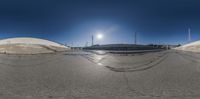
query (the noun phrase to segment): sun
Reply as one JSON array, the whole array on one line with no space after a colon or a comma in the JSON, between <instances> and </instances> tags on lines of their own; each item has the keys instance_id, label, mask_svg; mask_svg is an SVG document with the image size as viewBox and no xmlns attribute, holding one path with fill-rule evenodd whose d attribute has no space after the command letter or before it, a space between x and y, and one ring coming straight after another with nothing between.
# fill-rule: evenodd
<instances>
[{"instance_id":1,"label":"sun","mask_svg":"<svg viewBox=\"0 0 200 99\"><path fill-rule=\"evenodd\" d=\"M96 38L97 36L97 39L103 39L103 34L97 34Z\"/></svg>"}]
</instances>

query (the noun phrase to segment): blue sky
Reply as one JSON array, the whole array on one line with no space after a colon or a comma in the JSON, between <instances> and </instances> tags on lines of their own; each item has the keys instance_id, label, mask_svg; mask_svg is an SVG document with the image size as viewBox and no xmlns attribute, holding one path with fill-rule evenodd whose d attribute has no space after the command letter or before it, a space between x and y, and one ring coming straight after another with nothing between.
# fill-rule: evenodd
<instances>
[{"instance_id":1,"label":"blue sky","mask_svg":"<svg viewBox=\"0 0 200 99\"><path fill-rule=\"evenodd\" d=\"M143 44L148 44L152 43L159 44L182 44L187 43L187 29L191 27L192 40L195 41L200 39L200 1L196 0L0 0L0 38L19 37L35 37L47 39L58 42L76 46L85 46L86 42L91 43L91 35L95 35L98 33L102 33L105 37L101 40L94 39L96 44L128 43L134 43L134 32L137 32L138 39L138 43Z\"/></svg>"}]
</instances>

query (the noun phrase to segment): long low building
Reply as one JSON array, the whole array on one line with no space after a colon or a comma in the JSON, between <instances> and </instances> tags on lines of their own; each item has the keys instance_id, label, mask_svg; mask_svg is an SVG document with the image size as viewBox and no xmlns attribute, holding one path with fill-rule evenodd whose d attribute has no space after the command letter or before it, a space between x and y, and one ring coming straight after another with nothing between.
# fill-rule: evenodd
<instances>
[{"instance_id":1,"label":"long low building","mask_svg":"<svg viewBox=\"0 0 200 99\"><path fill-rule=\"evenodd\" d=\"M145 50L160 49L165 49L171 47L167 45L155 45L151 44L147 45L142 45L128 44L108 44L106 45L96 45L88 47L84 47L83 49L90 50Z\"/></svg>"}]
</instances>

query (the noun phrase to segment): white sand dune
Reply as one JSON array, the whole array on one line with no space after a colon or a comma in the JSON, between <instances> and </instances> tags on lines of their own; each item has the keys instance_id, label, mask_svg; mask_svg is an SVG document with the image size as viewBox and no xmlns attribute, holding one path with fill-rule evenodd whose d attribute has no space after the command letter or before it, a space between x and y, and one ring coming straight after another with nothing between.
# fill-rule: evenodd
<instances>
[{"instance_id":1,"label":"white sand dune","mask_svg":"<svg viewBox=\"0 0 200 99\"><path fill-rule=\"evenodd\" d=\"M174 49L186 51L196 52L200 52L200 41L197 41L187 44L181 46Z\"/></svg>"},{"instance_id":2,"label":"white sand dune","mask_svg":"<svg viewBox=\"0 0 200 99\"><path fill-rule=\"evenodd\" d=\"M65 51L69 49L69 48L63 45L50 41L42 39L36 38L25 37L22 37L18 38L12 38L0 40L0 53L6 53L23 54L31 54L44 53L48 53L60 51Z\"/></svg>"}]
</instances>

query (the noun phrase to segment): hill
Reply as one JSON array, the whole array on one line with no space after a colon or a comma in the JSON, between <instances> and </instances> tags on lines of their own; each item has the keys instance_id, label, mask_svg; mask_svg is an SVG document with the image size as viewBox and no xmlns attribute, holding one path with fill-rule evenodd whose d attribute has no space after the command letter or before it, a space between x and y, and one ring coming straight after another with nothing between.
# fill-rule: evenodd
<instances>
[{"instance_id":1,"label":"hill","mask_svg":"<svg viewBox=\"0 0 200 99\"><path fill-rule=\"evenodd\" d=\"M46 53L50 53L60 51L65 51L69 49L69 48L65 46L58 43L47 40L37 38L21 37L19 38L11 38L0 40L0 53L4 53L17 54L31 54Z\"/></svg>"}]
</instances>

